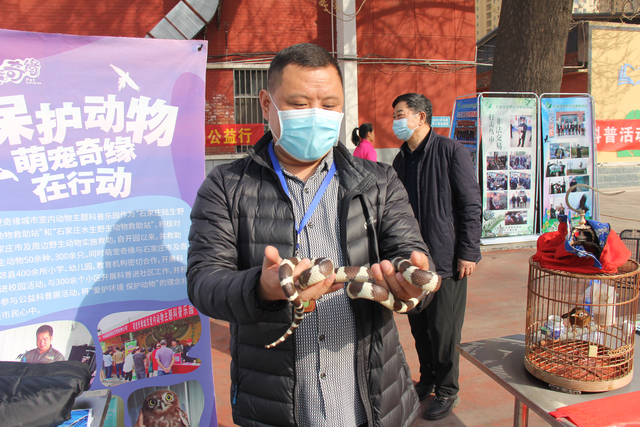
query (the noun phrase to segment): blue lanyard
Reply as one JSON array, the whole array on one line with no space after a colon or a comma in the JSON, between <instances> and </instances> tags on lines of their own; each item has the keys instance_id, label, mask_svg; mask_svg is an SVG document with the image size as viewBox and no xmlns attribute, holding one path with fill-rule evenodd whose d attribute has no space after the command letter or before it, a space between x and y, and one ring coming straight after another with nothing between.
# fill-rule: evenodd
<instances>
[{"instance_id":1,"label":"blue lanyard","mask_svg":"<svg viewBox=\"0 0 640 427\"><path fill-rule=\"evenodd\" d=\"M316 193L299 226L297 226L297 234L299 235L306 225L312 216L316 208L327 189L332 179L336 172L335 162L333 162L328 172ZM279 163L275 155L273 148L273 142L269 144L268 149L272 164L284 190L288 197L291 198L287 184ZM299 242L297 245L296 253L299 248Z\"/></svg>"}]
</instances>

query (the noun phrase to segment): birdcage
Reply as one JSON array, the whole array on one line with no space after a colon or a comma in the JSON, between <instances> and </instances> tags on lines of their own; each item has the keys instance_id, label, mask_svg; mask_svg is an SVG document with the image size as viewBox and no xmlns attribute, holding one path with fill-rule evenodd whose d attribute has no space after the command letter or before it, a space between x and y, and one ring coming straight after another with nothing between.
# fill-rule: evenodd
<instances>
[{"instance_id":1,"label":"birdcage","mask_svg":"<svg viewBox=\"0 0 640 427\"><path fill-rule=\"evenodd\" d=\"M631 252L631 258L639 262L640 262L640 230L633 230L627 229L620 232L620 237L623 242L626 246Z\"/></svg>"},{"instance_id":2,"label":"birdcage","mask_svg":"<svg viewBox=\"0 0 640 427\"><path fill-rule=\"evenodd\" d=\"M577 391L594 392L618 389L632 380L635 337L635 323L638 305L640 265L634 260L630 259L618 269L618 274L579 274L543 268L531 257L528 286L525 347L525 367L530 373L549 384Z\"/></svg>"}]
</instances>

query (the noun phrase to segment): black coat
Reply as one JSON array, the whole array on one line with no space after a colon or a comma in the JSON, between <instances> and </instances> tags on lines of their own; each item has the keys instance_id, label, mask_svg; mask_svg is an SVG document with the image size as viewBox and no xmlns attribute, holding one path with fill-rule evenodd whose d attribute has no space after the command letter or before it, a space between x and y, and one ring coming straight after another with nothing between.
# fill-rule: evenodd
<instances>
[{"instance_id":1,"label":"black coat","mask_svg":"<svg viewBox=\"0 0 640 427\"><path fill-rule=\"evenodd\" d=\"M481 257L479 246L481 231L481 209L480 188L476 179L475 170L468 149L462 144L440 135L432 130L427 137L428 139L418 165L417 185L418 191L418 204L419 212L415 215L420 218L420 232L430 250L437 272L444 278L457 275L457 259L475 262L480 261ZM406 156L411 153L405 141L393 162L393 166L404 185L405 179Z\"/></svg>"},{"instance_id":2,"label":"black coat","mask_svg":"<svg viewBox=\"0 0 640 427\"><path fill-rule=\"evenodd\" d=\"M230 342L233 421L242 426L295 426L295 334L276 348L266 350L263 346L280 337L290 325L293 317L291 305L284 301L266 306L259 297L258 288L265 247L270 244L276 247L282 257L294 256L296 235L292 205L271 165L267 150L272 135L268 132L249 152L249 157L213 169L200 188L191 213L192 225L189 235L188 292L191 301L203 314L230 322ZM334 157L340 179L339 197L340 243L348 265L367 265L397 256L409 256L413 250L429 253L420 236L405 190L391 167L353 157L340 143L334 150ZM410 426L418 415L419 405L391 311L376 303L365 300L351 300L357 323L357 378L370 426Z\"/></svg>"}]
</instances>

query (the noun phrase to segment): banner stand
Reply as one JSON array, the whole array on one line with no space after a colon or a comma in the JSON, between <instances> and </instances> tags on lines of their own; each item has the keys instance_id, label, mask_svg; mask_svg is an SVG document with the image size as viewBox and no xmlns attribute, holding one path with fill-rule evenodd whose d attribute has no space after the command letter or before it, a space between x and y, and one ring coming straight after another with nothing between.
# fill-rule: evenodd
<instances>
[{"instance_id":1,"label":"banner stand","mask_svg":"<svg viewBox=\"0 0 640 427\"><path fill-rule=\"evenodd\" d=\"M540 163L540 204L538 212L541 232L555 231L558 226L558 215L567 215L574 225L578 220L578 214L566 205L567 190L574 184L585 184L595 187L597 182L596 152L594 127L595 121L593 98L588 94L545 93L540 96L540 115L541 131L540 136L542 152ZM569 194L569 203L575 208L582 208L586 210L586 218L599 220L598 200L593 191L584 187L580 187Z\"/></svg>"},{"instance_id":2,"label":"banner stand","mask_svg":"<svg viewBox=\"0 0 640 427\"><path fill-rule=\"evenodd\" d=\"M537 239L537 226L536 203L538 191L538 178L539 140L538 136L539 126L538 96L534 93L508 93L488 92L480 94L478 101L478 119L480 127L480 141L478 161L479 180L482 196L482 228L481 241L482 245L531 241Z\"/></svg>"}]
</instances>

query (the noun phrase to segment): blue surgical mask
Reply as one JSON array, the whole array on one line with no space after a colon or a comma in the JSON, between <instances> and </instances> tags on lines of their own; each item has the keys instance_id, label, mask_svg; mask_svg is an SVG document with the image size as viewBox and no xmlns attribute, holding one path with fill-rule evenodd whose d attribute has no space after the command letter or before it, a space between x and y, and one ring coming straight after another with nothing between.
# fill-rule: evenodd
<instances>
[{"instance_id":1,"label":"blue surgical mask","mask_svg":"<svg viewBox=\"0 0 640 427\"><path fill-rule=\"evenodd\" d=\"M406 141L410 139L414 132L419 126L412 129L408 127L408 118L398 119L394 120L393 125L393 131L397 138L403 141ZM419 113L411 117L411 118L415 117L421 113Z\"/></svg>"},{"instance_id":2,"label":"blue surgical mask","mask_svg":"<svg viewBox=\"0 0 640 427\"><path fill-rule=\"evenodd\" d=\"M297 109L280 111L271 98L272 103L278 112L280 127L280 135L275 144L280 146L291 156L299 161L309 162L321 159L337 142L343 118L343 113L316 108L304 109Z\"/></svg>"}]
</instances>

